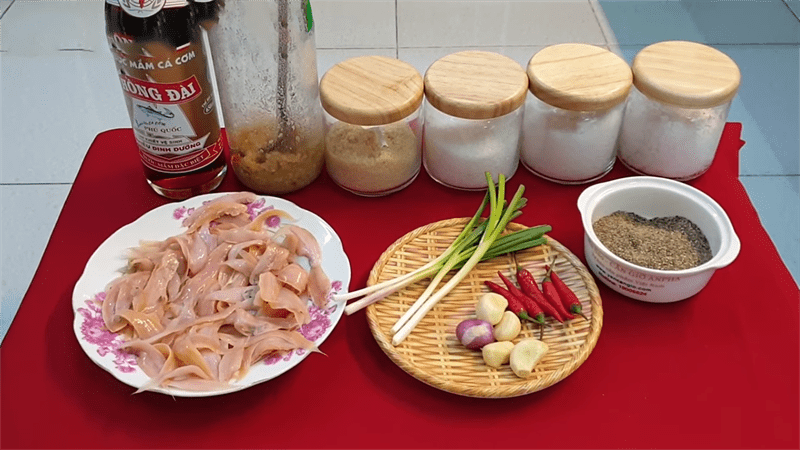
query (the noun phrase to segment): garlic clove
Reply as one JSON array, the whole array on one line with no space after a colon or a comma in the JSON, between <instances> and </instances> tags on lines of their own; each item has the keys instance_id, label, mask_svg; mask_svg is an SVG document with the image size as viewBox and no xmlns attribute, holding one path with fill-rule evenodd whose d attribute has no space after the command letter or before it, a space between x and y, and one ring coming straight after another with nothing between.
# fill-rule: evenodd
<instances>
[{"instance_id":1,"label":"garlic clove","mask_svg":"<svg viewBox=\"0 0 800 450\"><path fill-rule=\"evenodd\" d=\"M549 349L547 344L534 338L529 338L521 341L515 345L510 354L509 360L512 371L520 378L529 378L533 373L535 367Z\"/></svg>"},{"instance_id":2,"label":"garlic clove","mask_svg":"<svg viewBox=\"0 0 800 450\"><path fill-rule=\"evenodd\" d=\"M521 323L519 317L511 311L505 311L500 321L494 326L493 330L494 338L498 341L510 341L517 337L521 331Z\"/></svg>"},{"instance_id":3,"label":"garlic clove","mask_svg":"<svg viewBox=\"0 0 800 450\"><path fill-rule=\"evenodd\" d=\"M509 363L511 351L514 347L513 343L509 341L503 341L501 342L496 342L486 345L481 349L484 362L490 367L499 368L503 365Z\"/></svg>"}]
</instances>

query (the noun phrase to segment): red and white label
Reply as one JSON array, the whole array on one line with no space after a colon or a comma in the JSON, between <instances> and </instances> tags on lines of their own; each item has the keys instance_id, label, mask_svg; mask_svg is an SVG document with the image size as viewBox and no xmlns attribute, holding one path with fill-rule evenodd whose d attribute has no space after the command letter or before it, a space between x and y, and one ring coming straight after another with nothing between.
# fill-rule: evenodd
<instances>
[{"instance_id":1,"label":"red and white label","mask_svg":"<svg viewBox=\"0 0 800 450\"><path fill-rule=\"evenodd\" d=\"M141 141L137 134L137 140L140 147L140 153L141 159L144 165L156 171L170 173L184 173L202 168L213 162L223 152L223 143L221 137L215 142L204 148L205 138L188 143L185 147L188 147L188 151L181 154L176 154L169 152L153 152L147 150L148 143Z\"/></svg>"},{"instance_id":2,"label":"red and white label","mask_svg":"<svg viewBox=\"0 0 800 450\"><path fill-rule=\"evenodd\" d=\"M120 79L123 90L129 96L143 101L164 104L179 104L191 101L199 97L202 91L195 76L177 83L156 83L137 79L120 73Z\"/></svg>"},{"instance_id":3,"label":"red and white label","mask_svg":"<svg viewBox=\"0 0 800 450\"><path fill-rule=\"evenodd\" d=\"M188 4L188 0L106 0L107 3L117 6L119 6L128 14L134 17L143 18L150 17L156 14L164 8L172 8L183 7Z\"/></svg>"}]
</instances>

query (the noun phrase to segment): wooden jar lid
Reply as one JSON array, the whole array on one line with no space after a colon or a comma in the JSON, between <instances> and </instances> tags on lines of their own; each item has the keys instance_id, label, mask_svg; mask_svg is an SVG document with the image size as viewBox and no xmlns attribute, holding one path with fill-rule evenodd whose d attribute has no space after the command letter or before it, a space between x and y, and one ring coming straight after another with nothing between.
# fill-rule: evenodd
<instances>
[{"instance_id":1,"label":"wooden jar lid","mask_svg":"<svg viewBox=\"0 0 800 450\"><path fill-rule=\"evenodd\" d=\"M418 71L408 63L392 58L381 56L363 56L349 59L334 65L320 80L320 97L323 108L332 116L339 120L352 124L364 126L384 125L404 119L418 109L423 99L423 80Z\"/></svg>"},{"instance_id":2,"label":"wooden jar lid","mask_svg":"<svg viewBox=\"0 0 800 450\"><path fill-rule=\"evenodd\" d=\"M650 98L680 107L695 108L704 108L718 106L731 100L737 93L741 78L739 69L735 62L725 54L711 47L698 43L682 41L668 41L653 44L641 50L634 59L632 66L635 87Z\"/></svg>"},{"instance_id":3,"label":"wooden jar lid","mask_svg":"<svg viewBox=\"0 0 800 450\"><path fill-rule=\"evenodd\" d=\"M451 116L468 119L489 119L501 116L515 110L524 103L528 82L525 72L517 62L505 56L496 53L481 51L463 51L448 55L434 62L427 70L425 76L425 95L429 103L437 109Z\"/></svg>"},{"instance_id":4,"label":"wooden jar lid","mask_svg":"<svg viewBox=\"0 0 800 450\"><path fill-rule=\"evenodd\" d=\"M632 74L629 66L622 58L603 48L592 45L576 43L568 43L549 46L536 53L530 60L527 69L531 92L547 104L563 109L575 111L595 111L607 109L623 102L627 98L632 82Z\"/></svg>"}]
</instances>

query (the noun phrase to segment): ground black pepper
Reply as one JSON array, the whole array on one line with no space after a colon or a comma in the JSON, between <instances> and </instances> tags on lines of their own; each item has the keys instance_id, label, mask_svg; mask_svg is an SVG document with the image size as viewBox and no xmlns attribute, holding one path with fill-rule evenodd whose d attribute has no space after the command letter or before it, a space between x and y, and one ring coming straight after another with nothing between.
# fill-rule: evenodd
<instances>
[{"instance_id":1,"label":"ground black pepper","mask_svg":"<svg viewBox=\"0 0 800 450\"><path fill-rule=\"evenodd\" d=\"M594 231L601 243L613 253L623 259L639 266L662 270L680 270L695 267L704 263L711 259L712 255L707 239L698 226L683 216L660 217L647 219L631 212L618 211L597 220L593 223Z\"/></svg>"}]
</instances>

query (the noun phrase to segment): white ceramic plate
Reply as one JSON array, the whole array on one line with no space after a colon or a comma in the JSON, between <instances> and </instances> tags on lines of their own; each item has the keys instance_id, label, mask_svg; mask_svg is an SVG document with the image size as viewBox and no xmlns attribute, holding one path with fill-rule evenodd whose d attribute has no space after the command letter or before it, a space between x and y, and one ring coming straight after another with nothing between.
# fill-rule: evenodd
<instances>
[{"instance_id":1,"label":"white ceramic plate","mask_svg":"<svg viewBox=\"0 0 800 450\"><path fill-rule=\"evenodd\" d=\"M125 256L127 249L138 246L141 240L162 240L185 231L181 221L195 208L225 193L215 193L195 197L182 202L164 205L145 214L132 223L121 228L109 237L91 256L73 292L74 331L81 346L90 359L121 381L135 388L143 386L150 378L137 366L134 356L120 349L123 338L105 328L100 309L105 287L121 274L127 263ZM249 206L252 215L270 207L286 211L296 220L292 223L308 230L317 238L322 250L322 267L332 282L332 294L346 292L351 277L349 260L344 252L340 239L331 227L318 216L287 201L279 198L262 196ZM255 364L244 378L224 389L206 392L189 391L172 388L157 388L151 390L175 396L197 397L218 395L237 391L279 376L300 363L310 352L297 350L282 357L265 360ZM329 335L343 314L344 307L329 299L328 307L322 310L317 308L309 301L310 322L301 328L301 333L319 346Z\"/></svg>"}]
</instances>

